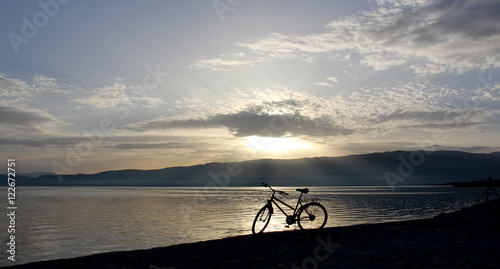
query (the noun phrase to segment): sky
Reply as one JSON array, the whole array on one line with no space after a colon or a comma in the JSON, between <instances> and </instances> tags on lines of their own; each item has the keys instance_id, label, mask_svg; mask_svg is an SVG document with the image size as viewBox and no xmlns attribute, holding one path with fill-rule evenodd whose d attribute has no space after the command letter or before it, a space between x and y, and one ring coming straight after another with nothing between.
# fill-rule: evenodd
<instances>
[{"instance_id":1,"label":"sky","mask_svg":"<svg viewBox=\"0 0 500 269\"><path fill-rule=\"evenodd\" d=\"M95 1L42 0L38 1L0 1L0 148L4 159L15 158L19 173L40 171L70 174L126 169L154 169L214 162L227 162L266 158L286 159L321 156L338 156L397 150L457 150L486 153L500 151L500 1L361 0L357 1L225 0L183 1Z\"/></svg>"}]
</instances>

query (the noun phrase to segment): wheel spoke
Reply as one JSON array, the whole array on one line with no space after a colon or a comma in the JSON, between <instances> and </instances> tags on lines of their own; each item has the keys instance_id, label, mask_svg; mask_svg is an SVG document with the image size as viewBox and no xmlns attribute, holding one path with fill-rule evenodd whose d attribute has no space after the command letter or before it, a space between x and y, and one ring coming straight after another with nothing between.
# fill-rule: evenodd
<instances>
[{"instance_id":1,"label":"wheel spoke","mask_svg":"<svg viewBox=\"0 0 500 269\"><path fill-rule=\"evenodd\" d=\"M299 227L304 230L313 229L320 229L324 227L327 221L327 213L325 208L321 204L313 202L308 204L304 205L303 209L300 210L298 220Z\"/></svg>"},{"instance_id":2,"label":"wheel spoke","mask_svg":"<svg viewBox=\"0 0 500 269\"><path fill-rule=\"evenodd\" d=\"M252 227L252 232L253 234L257 234L262 233L267 226L270 220L271 216L272 215L269 207L265 205L258 213L254 220Z\"/></svg>"}]
</instances>

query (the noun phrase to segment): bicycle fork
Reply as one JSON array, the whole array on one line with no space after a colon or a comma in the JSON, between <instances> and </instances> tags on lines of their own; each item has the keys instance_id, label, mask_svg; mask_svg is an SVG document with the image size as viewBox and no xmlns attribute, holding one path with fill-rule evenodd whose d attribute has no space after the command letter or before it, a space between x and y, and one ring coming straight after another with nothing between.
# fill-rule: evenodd
<instances>
[{"instance_id":1,"label":"bicycle fork","mask_svg":"<svg viewBox=\"0 0 500 269\"><path fill-rule=\"evenodd\" d=\"M268 205L267 205L269 208L269 214L273 214L274 212L274 210L272 204L272 200L268 200Z\"/></svg>"}]
</instances>

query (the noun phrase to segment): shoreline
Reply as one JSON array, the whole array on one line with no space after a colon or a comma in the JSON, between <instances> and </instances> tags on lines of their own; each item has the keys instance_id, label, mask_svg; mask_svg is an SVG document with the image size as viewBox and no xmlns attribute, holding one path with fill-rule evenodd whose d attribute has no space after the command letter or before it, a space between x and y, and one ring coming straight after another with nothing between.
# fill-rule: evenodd
<instances>
[{"instance_id":1,"label":"shoreline","mask_svg":"<svg viewBox=\"0 0 500 269\"><path fill-rule=\"evenodd\" d=\"M456 268L500 268L500 249L496 243L500 238L500 200L495 200L466 208L455 212L439 215L433 218L328 228L310 233L299 231L287 231L267 233L258 236L248 235L141 250L111 252L73 258L35 262L7 267L13 269L50 268L153 268L157 269L190 268L357 268Z\"/></svg>"}]
</instances>

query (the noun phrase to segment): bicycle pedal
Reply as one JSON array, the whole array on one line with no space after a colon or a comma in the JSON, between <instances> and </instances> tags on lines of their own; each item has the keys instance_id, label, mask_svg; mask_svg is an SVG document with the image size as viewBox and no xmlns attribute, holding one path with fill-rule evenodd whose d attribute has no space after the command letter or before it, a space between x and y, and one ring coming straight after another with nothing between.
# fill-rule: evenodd
<instances>
[{"instance_id":1,"label":"bicycle pedal","mask_svg":"<svg viewBox=\"0 0 500 269\"><path fill-rule=\"evenodd\" d=\"M289 228L289 225L285 225L286 228Z\"/></svg>"}]
</instances>

